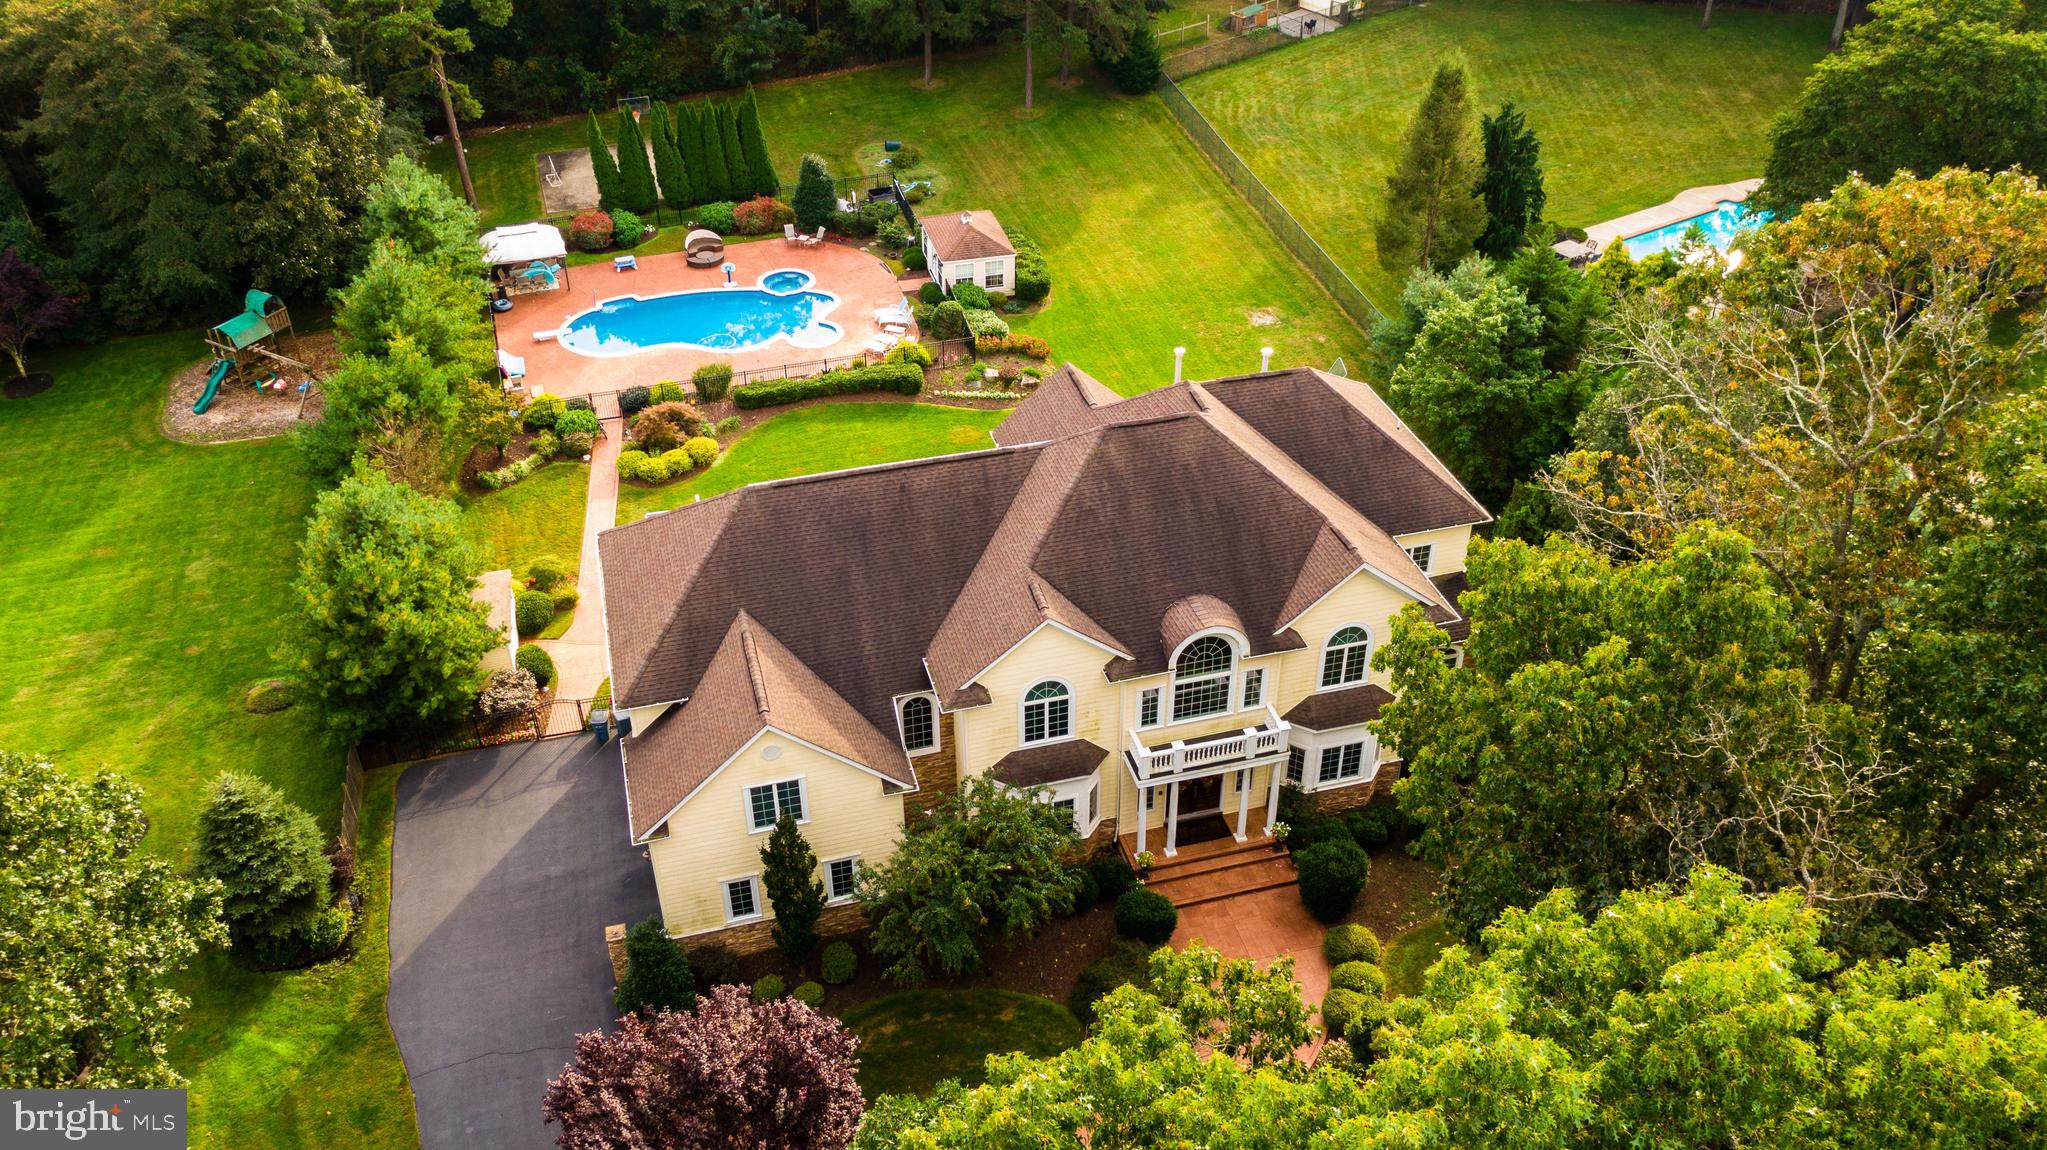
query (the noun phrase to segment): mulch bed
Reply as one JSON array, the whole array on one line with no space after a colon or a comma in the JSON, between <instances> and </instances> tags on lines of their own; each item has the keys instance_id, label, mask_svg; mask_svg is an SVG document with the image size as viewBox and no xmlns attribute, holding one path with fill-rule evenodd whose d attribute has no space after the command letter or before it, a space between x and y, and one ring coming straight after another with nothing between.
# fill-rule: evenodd
<instances>
[{"instance_id":1,"label":"mulch bed","mask_svg":"<svg viewBox=\"0 0 2047 1150\"><path fill-rule=\"evenodd\" d=\"M276 436L318 418L324 406L323 393L316 384L301 410L297 371L285 372L293 386L282 393L259 392L247 385L223 385L204 415L191 411L211 369L211 358L201 358L174 375L159 425L168 439L189 443L219 443ZM282 350L285 354L309 364L317 381L336 369L341 359L333 330L302 335Z\"/></svg>"},{"instance_id":2,"label":"mulch bed","mask_svg":"<svg viewBox=\"0 0 2047 1150\"><path fill-rule=\"evenodd\" d=\"M49 373L32 373L25 376L16 376L5 381L4 385L0 385L0 391L8 399L27 399L48 390L54 384L54 376Z\"/></svg>"},{"instance_id":3,"label":"mulch bed","mask_svg":"<svg viewBox=\"0 0 2047 1150\"><path fill-rule=\"evenodd\" d=\"M521 429L500 457L495 448L489 445L480 445L474 448L463 464L460 473L460 482L463 490L475 494L488 493L491 489L485 487L475 479L479 473L503 467L533 454L531 443L539 434Z\"/></svg>"},{"instance_id":4,"label":"mulch bed","mask_svg":"<svg viewBox=\"0 0 2047 1150\"><path fill-rule=\"evenodd\" d=\"M1410 856L1403 845L1390 844L1371 853L1370 878L1357 908L1348 920L1366 925L1384 941L1428 919L1437 913L1437 894L1440 888L1440 872L1434 867Z\"/></svg>"}]
</instances>

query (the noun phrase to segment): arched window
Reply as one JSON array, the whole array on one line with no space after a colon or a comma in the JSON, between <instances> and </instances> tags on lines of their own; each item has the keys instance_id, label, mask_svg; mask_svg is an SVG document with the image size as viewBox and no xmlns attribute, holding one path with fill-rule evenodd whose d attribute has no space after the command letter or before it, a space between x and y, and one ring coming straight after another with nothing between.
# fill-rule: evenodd
<instances>
[{"instance_id":1,"label":"arched window","mask_svg":"<svg viewBox=\"0 0 2047 1150\"><path fill-rule=\"evenodd\" d=\"M903 701L900 715L903 741L906 751L913 753L927 751L935 747L936 739L933 703L928 697L916 696Z\"/></svg>"},{"instance_id":2,"label":"arched window","mask_svg":"<svg viewBox=\"0 0 2047 1150\"><path fill-rule=\"evenodd\" d=\"M1369 668L1370 634L1361 626L1346 626L1331 635L1325 647L1320 686L1327 688L1365 681Z\"/></svg>"},{"instance_id":3,"label":"arched window","mask_svg":"<svg viewBox=\"0 0 2047 1150\"><path fill-rule=\"evenodd\" d=\"M1175 722L1221 713L1228 710L1235 653L1230 643L1219 635L1208 635L1196 639L1183 648L1174 665L1173 702L1173 718Z\"/></svg>"},{"instance_id":4,"label":"arched window","mask_svg":"<svg viewBox=\"0 0 2047 1150\"><path fill-rule=\"evenodd\" d=\"M1067 738L1071 731L1071 701L1069 689L1063 682L1048 680L1031 687L1024 697L1022 728L1022 742L1031 743Z\"/></svg>"}]
</instances>

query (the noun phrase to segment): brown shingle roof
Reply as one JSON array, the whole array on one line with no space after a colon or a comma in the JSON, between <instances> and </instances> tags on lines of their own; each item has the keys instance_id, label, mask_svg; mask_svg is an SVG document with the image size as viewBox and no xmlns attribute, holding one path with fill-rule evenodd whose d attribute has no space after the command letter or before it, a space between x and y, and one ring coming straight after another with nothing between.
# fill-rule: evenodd
<instances>
[{"instance_id":1,"label":"brown shingle roof","mask_svg":"<svg viewBox=\"0 0 2047 1150\"><path fill-rule=\"evenodd\" d=\"M1211 594L1193 594L1176 601L1167 607L1161 627L1161 647L1170 654L1195 633L1212 627L1224 627L1241 634L1246 630L1237 613L1226 603Z\"/></svg>"},{"instance_id":2,"label":"brown shingle roof","mask_svg":"<svg viewBox=\"0 0 2047 1150\"><path fill-rule=\"evenodd\" d=\"M705 782L752 738L770 727L866 767L904 787L916 787L916 778L897 740L879 731L743 609L733 620L688 702L627 740L625 755L628 802L635 839L656 830L667 814Z\"/></svg>"},{"instance_id":3,"label":"brown shingle roof","mask_svg":"<svg viewBox=\"0 0 2047 1150\"><path fill-rule=\"evenodd\" d=\"M1470 621L1462 615L1461 597L1468 588L1468 581L1464 570L1433 577L1432 581L1443 595L1459 613L1457 618L1442 624L1446 635L1454 642L1462 642L1469 637Z\"/></svg>"},{"instance_id":4,"label":"brown shingle roof","mask_svg":"<svg viewBox=\"0 0 2047 1150\"><path fill-rule=\"evenodd\" d=\"M1318 731L1328 730L1365 722L1377 718L1383 705L1393 700L1393 696L1381 686L1368 684L1355 687L1311 693L1282 716L1287 723Z\"/></svg>"},{"instance_id":5,"label":"brown shingle roof","mask_svg":"<svg viewBox=\"0 0 2047 1150\"><path fill-rule=\"evenodd\" d=\"M1020 749L1006 755L995 763L989 772L995 779L1013 787L1040 786L1082 777L1092 772L1108 755L1105 749L1085 739L1071 739L1051 744Z\"/></svg>"},{"instance_id":6,"label":"brown shingle roof","mask_svg":"<svg viewBox=\"0 0 2047 1150\"><path fill-rule=\"evenodd\" d=\"M933 249L942 261L981 259L1015 254L1015 250L996 216L991 212L975 210L956 214L924 213L919 217L919 221Z\"/></svg>"}]
</instances>

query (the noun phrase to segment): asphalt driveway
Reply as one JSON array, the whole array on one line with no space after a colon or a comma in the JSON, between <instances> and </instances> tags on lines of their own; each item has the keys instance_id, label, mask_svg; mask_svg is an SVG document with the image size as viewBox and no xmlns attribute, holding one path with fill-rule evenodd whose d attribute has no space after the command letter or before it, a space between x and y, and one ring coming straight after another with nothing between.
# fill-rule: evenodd
<instances>
[{"instance_id":1,"label":"asphalt driveway","mask_svg":"<svg viewBox=\"0 0 2047 1150\"><path fill-rule=\"evenodd\" d=\"M602 936L605 925L645 919L657 906L651 872L641 849L629 845L618 747L580 736L492 748L410 767L398 781L390 935L391 963L387 1008L416 1096L419 1128L425 1150L544 1148L554 1144L539 1112L545 1085L571 1059L575 1034L610 1023L611 972Z\"/></svg>"}]
</instances>

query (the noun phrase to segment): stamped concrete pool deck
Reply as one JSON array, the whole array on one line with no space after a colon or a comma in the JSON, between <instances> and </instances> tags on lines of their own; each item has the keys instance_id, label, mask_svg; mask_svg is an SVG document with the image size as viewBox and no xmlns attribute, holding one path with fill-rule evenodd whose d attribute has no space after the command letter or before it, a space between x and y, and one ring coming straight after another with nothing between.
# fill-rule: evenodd
<instances>
[{"instance_id":1,"label":"stamped concrete pool deck","mask_svg":"<svg viewBox=\"0 0 2047 1150\"><path fill-rule=\"evenodd\" d=\"M1743 202L1763 182L1759 177L1735 182L1689 188L1665 203L1591 226L1586 229L1587 238L1603 251L1615 240L1633 236L1712 211L1723 201Z\"/></svg>"},{"instance_id":2,"label":"stamped concrete pool deck","mask_svg":"<svg viewBox=\"0 0 2047 1150\"><path fill-rule=\"evenodd\" d=\"M839 303L824 318L842 331L841 338L827 347L798 348L781 338L760 349L734 355L664 348L625 356L597 357L576 353L549 340L535 341L535 332L552 331L601 300L630 295L645 297L683 291L721 288L725 279L720 267L692 268L681 253L640 256L637 270L617 271L608 262L571 267L566 288L515 297L512 311L495 316L499 346L525 359L528 389L570 397L599 394L669 380L687 381L696 367L715 362L730 363L737 372L855 356L880 330L872 315L877 309L898 306L904 297L892 270L877 257L857 248L829 242L801 247L778 237L727 246L724 261L735 265L734 282L741 287L755 287L763 274L781 268L800 268L816 276L810 289L836 295Z\"/></svg>"}]
</instances>

